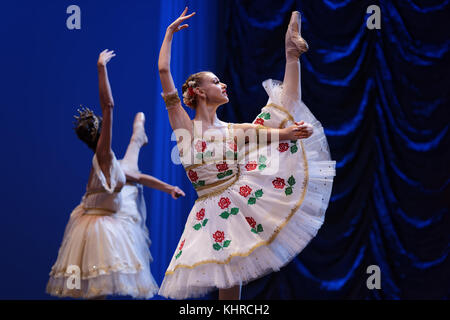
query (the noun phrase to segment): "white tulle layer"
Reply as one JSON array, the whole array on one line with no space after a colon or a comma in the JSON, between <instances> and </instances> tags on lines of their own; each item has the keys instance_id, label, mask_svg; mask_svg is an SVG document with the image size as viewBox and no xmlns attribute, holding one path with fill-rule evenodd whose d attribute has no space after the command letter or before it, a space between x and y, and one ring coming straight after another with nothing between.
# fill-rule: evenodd
<instances>
[{"instance_id":1,"label":"white tulle layer","mask_svg":"<svg viewBox=\"0 0 450 320\"><path fill-rule=\"evenodd\" d=\"M270 80L263 84L269 96L268 104L289 105L289 110L296 121L303 120L312 124L314 128L314 134L307 139L302 140L307 160L307 182L303 200L298 208L291 202L287 208L283 199L274 198L268 193L272 205L259 209L268 215L275 217L279 211L292 211L293 215L282 224L277 226L271 237L262 241L250 243L248 248L243 240L240 251L219 262L190 264L190 267L176 267L175 258L171 263L159 291L160 295L176 299L182 299L199 297L218 288L227 288L240 284L244 284L274 271L278 271L300 253L315 235L323 223L325 214L331 194L333 179L335 175L335 161L331 160L330 153L323 128L300 99L289 99L282 97L280 83ZM233 195L239 193L239 183L236 183L219 196L210 200L215 203L220 196L227 196L234 201L238 201L238 195L233 200ZM235 235L248 233L245 224L232 226ZM253 188L251 175L241 174L239 180ZM272 120L282 119L287 116L272 108L272 114L279 113ZM304 168L299 164L293 171L297 172L299 176L303 175ZM188 219L187 225L181 241L190 228ZM277 125L274 121L271 126L278 126L279 120ZM266 218L265 224L272 218ZM292 125L289 121L285 126ZM199 209L194 206L194 211ZM206 200L205 206L209 206Z\"/></svg>"},{"instance_id":2,"label":"white tulle layer","mask_svg":"<svg viewBox=\"0 0 450 320\"><path fill-rule=\"evenodd\" d=\"M121 192L122 199L121 210L109 216L86 215L82 203L74 209L70 217L56 261L52 268L46 290L49 294L61 297L90 298L103 295L130 295L135 298L150 298L158 292L158 287L151 273L150 266L152 259L149 249L150 242L145 224L145 218L137 208L141 190L134 186L125 185ZM79 267L80 285L79 289L69 289L68 281L76 273L67 273L67 268L71 266Z\"/></svg>"}]
</instances>

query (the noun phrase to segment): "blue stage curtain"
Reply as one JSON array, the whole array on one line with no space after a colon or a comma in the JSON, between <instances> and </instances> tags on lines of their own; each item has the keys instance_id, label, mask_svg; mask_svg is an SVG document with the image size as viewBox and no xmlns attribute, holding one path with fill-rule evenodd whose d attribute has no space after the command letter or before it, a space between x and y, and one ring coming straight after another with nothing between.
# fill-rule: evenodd
<instances>
[{"instance_id":1,"label":"blue stage curtain","mask_svg":"<svg viewBox=\"0 0 450 320\"><path fill-rule=\"evenodd\" d=\"M250 283L243 288L243 299L347 299L448 298L450 285L448 273L449 215L449 82L450 6L448 0L355 1L343 0L273 1L201 0L137 1L77 0L82 15L81 30L68 30L66 25L68 1L39 1L3 2L0 24L2 46L0 64L2 157L1 162L3 182L0 191L3 202L0 238L3 259L0 268L3 276L0 293L2 299L46 299L45 287L71 211L79 202L84 192L94 154L76 138L72 126L72 117L80 103L99 112L98 85L95 63L99 52L106 48L115 50L117 54L108 67L115 102L113 149L118 158L122 157L129 141L134 114L140 110L146 113L149 144L140 153L140 170L182 188L187 196L174 202L169 195L146 189L147 221L152 241L152 272L159 284L162 280L196 196L182 167L171 162L175 144L162 98L157 69L158 52L167 26L187 5L199 14L189 22L190 28L176 35L173 42L172 71L178 90L189 74L202 70L212 70L227 84L231 102L218 110L219 119L231 122L247 122L253 120L268 99L260 83L267 78L282 79L284 70L284 35L291 10L300 10L303 18L303 34L310 44L310 51L301 57L303 99L326 129L333 159L337 160L337 175L324 225L309 246L291 263L280 271ZM366 29L367 7L373 3L381 7L381 30ZM381 268L382 290L367 290L367 267L374 264ZM217 298L216 291L204 298Z\"/></svg>"},{"instance_id":2,"label":"blue stage curtain","mask_svg":"<svg viewBox=\"0 0 450 320\"><path fill-rule=\"evenodd\" d=\"M225 30L227 62L223 68L231 102L219 112L227 121L250 122L268 99L260 83L267 78L282 80L284 71L284 36L291 12L298 9L302 17L302 34L311 47L301 58L303 100L323 125L329 141L332 156L337 162L337 174L329 207L324 224L316 237L296 259L280 271L248 284L243 291L243 299L387 299L448 298L450 285L449 268L449 163L450 143L448 131L449 122L450 44L450 1L393 1L389 0L369 1L319 0L297 1L227 1ZM374 4L381 8L381 29L369 30L366 25L368 7ZM366 273L369 265L378 265L381 271L381 290L368 290L366 282L372 272Z\"/></svg>"}]
</instances>

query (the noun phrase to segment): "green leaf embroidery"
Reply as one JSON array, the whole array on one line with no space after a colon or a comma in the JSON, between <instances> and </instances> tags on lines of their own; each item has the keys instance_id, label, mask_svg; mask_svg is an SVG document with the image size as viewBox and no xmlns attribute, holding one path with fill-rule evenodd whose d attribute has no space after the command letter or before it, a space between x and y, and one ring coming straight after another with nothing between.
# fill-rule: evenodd
<instances>
[{"instance_id":1,"label":"green leaf embroidery","mask_svg":"<svg viewBox=\"0 0 450 320\"><path fill-rule=\"evenodd\" d=\"M261 188L259 191L258 189L255 193L256 198L258 198L262 197L263 193L263 191Z\"/></svg>"},{"instance_id":2,"label":"green leaf embroidery","mask_svg":"<svg viewBox=\"0 0 450 320\"><path fill-rule=\"evenodd\" d=\"M181 250L176 256L176 260L177 259L181 256L182 252Z\"/></svg>"},{"instance_id":3,"label":"green leaf embroidery","mask_svg":"<svg viewBox=\"0 0 450 320\"><path fill-rule=\"evenodd\" d=\"M214 243L213 246L214 249L218 251L218 250L222 249L222 246L218 243Z\"/></svg>"},{"instance_id":4,"label":"green leaf embroidery","mask_svg":"<svg viewBox=\"0 0 450 320\"><path fill-rule=\"evenodd\" d=\"M291 187L287 187L285 190L285 194L288 195L289 195L293 193L293 191Z\"/></svg>"},{"instance_id":5,"label":"green leaf embroidery","mask_svg":"<svg viewBox=\"0 0 450 320\"><path fill-rule=\"evenodd\" d=\"M207 224L208 220L209 219L204 219L203 223L202 224L203 227Z\"/></svg>"},{"instance_id":6,"label":"green leaf embroidery","mask_svg":"<svg viewBox=\"0 0 450 320\"><path fill-rule=\"evenodd\" d=\"M290 150L292 154L296 153L298 151L298 147L296 145L292 145L294 146L291 146Z\"/></svg>"},{"instance_id":7,"label":"green leaf embroidery","mask_svg":"<svg viewBox=\"0 0 450 320\"><path fill-rule=\"evenodd\" d=\"M264 118L265 114L266 113L261 113L256 117L259 118Z\"/></svg>"},{"instance_id":8,"label":"green leaf embroidery","mask_svg":"<svg viewBox=\"0 0 450 320\"><path fill-rule=\"evenodd\" d=\"M252 228L251 231L252 232L256 234L258 233L256 229Z\"/></svg>"},{"instance_id":9,"label":"green leaf embroidery","mask_svg":"<svg viewBox=\"0 0 450 320\"><path fill-rule=\"evenodd\" d=\"M239 211L239 208L233 207L235 208L231 208L231 213L232 215L236 215Z\"/></svg>"},{"instance_id":10,"label":"green leaf embroidery","mask_svg":"<svg viewBox=\"0 0 450 320\"><path fill-rule=\"evenodd\" d=\"M205 181L203 180L201 180L198 182L198 186L204 186L205 185Z\"/></svg>"},{"instance_id":11,"label":"green leaf embroidery","mask_svg":"<svg viewBox=\"0 0 450 320\"><path fill-rule=\"evenodd\" d=\"M264 164L260 164L258 168L260 171L261 171L266 168L266 165Z\"/></svg>"},{"instance_id":12,"label":"green leaf embroidery","mask_svg":"<svg viewBox=\"0 0 450 320\"><path fill-rule=\"evenodd\" d=\"M260 224L258 224L257 229L258 234L259 232L263 232L264 231L262 225Z\"/></svg>"},{"instance_id":13,"label":"green leaf embroidery","mask_svg":"<svg viewBox=\"0 0 450 320\"><path fill-rule=\"evenodd\" d=\"M265 163L267 159L265 156L261 155L258 160L260 164L263 163Z\"/></svg>"},{"instance_id":14,"label":"green leaf embroidery","mask_svg":"<svg viewBox=\"0 0 450 320\"><path fill-rule=\"evenodd\" d=\"M290 142L294 144L298 143L297 142L297 140L291 140Z\"/></svg>"},{"instance_id":15,"label":"green leaf embroidery","mask_svg":"<svg viewBox=\"0 0 450 320\"><path fill-rule=\"evenodd\" d=\"M292 176L290 176L288 180L288 184L291 186L295 185L296 181L294 177Z\"/></svg>"},{"instance_id":16,"label":"green leaf embroidery","mask_svg":"<svg viewBox=\"0 0 450 320\"><path fill-rule=\"evenodd\" d=\"M251 196L248 200L248 204L251 205L255 204L256 202L256 198L252 197Z\"/></svg>"},{"instance_id":17,"label":"green leaf embroidery","mask_svg":"<svg viewBox=\"0 0 450 320\"><path fill-rule=\"evenodd\" d=\"M205 157L212 157L212 151L208 151L205 153Z\"/></svg>"},{"instance_id":18,"label":"green leaf embroidery","mask_svg":"<svg viewBox=\"0 0 450 320\"><path fill-rule=\"evenodd\" d=\"M199 223L195 225L192 227L196 230L199 230L200 229L202 225Z\"/></svg>"},{"instance_id":19,"label":"green leaf embroidery","mask_svg":"<svg viewBox=\"0 0 450 320\"><path fill-rule=\"evenodd\" d=\"M269 120L271 117L270 113L265 113L264 115L264 119L267 120Z\"/></svg>"},{"instance_id":20,"label":"green leaf embroidery","mask_svg":"<svg viewBox=\"0 0 450 320\"><path fill-rule=\"evenodd\" d=\"M224 219L228 219L229 215L230 215L229 212L225 211L221 213L220 216L220 217Z\"/></svg>"},{"instance_id":21,"label":"green leaf embroidery","mask_svg":"<svg viewBox=\"0 0 450 320\"><path fill-rule=\"evenodd\" d=\"M229 246L231 242L231 240L226 240L225 242L224 240L223 247L225 248Z\"/></svg>"},{"instance_id":22,"label":"green leaf embroidery","mask_svg":"<svg viewBox=\"0 0 450 320\"><path fill-rule=\"evenodd\" d=\"M227 176L232 175L233 171L231 170L229 170L225 172L218 173L217 176L218 179L222 179Z\"/></svg>"},{"instance_id":23,"label":"green leaf embroidery","mask_svg":"<svg viewBox=\"0 0 450 320\"><path fill-rule=\"evenodd\" d=\"M197 153L196 158L198 159L202 159L203 155L202 157L202 153Z\"/></svg>"}]
</instances>

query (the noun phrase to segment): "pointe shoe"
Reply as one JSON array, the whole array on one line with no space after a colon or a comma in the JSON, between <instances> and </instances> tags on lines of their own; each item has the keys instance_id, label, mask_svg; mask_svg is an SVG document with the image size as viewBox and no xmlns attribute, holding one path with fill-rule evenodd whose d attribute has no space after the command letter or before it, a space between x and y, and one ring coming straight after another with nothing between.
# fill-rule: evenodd
<instances>
[{"instance_id":1,"label":"pointe shoe","mask_svg":"<svg viewBox=\"0 0 450 320\"><path fill-rule=\"evenodd\" d=\"M144 126L145 122L145 116L143 112L138 112L135 117L133 125L133 134L131 139L137 142L142 146L146 145L148 143L148 139L145 130Z\"/></svg>"},{"instance_id":2,"label":"pointe shoe","mask_svg":"<svg viewBox=\"0 0 450 320\"><path fill-rule=\"evenodd\" d=\"M306 41L302 38L300 34L301 28L301 20L300 15L298 11L292 11L291 17L285 39L285 48L287 57L293 57L297 60L304 52L308 51L309 47Z\"/></svg>"}]
</instances>

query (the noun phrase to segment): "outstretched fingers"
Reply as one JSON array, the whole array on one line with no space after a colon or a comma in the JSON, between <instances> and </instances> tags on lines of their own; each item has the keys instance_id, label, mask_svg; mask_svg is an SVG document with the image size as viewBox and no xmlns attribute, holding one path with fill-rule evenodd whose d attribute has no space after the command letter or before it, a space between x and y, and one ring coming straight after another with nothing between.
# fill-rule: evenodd
<instances>
[{"instance_id":1,"label":"outstretched fingers","mask_svg":"<svg viewBox=\"0 0 450 320\"><path fill-rule=\"evenodd\" d=\"M196 14L196 12L194 12L188 15L186 15L188 8L189 7L186 7L181 15L170 25L168 29L170 30L174 33L187 28L190 26L187 24L179 25L181 24Z\"/></svg>"},{"instance_id":2,"label":"outstretched fingers","mask_svg":"<svg viewBox=\"0 0 450 320\"><path fill-rule=\"evenodd\" d=\"M106 65L112 58L116 56L116 55L114 52L114 50L109 51L108 49L104 49L99 55L98 64L101 65Z\"/></svg>"}]
</instances>

